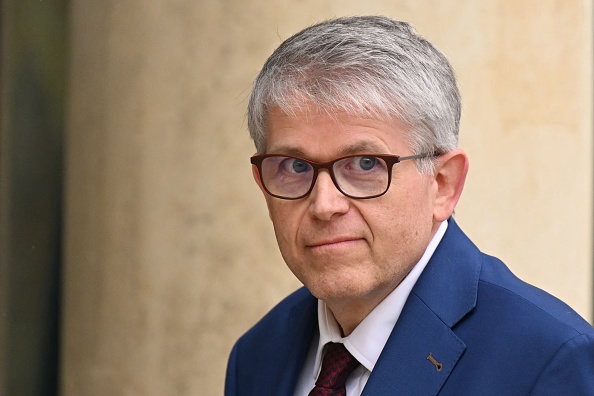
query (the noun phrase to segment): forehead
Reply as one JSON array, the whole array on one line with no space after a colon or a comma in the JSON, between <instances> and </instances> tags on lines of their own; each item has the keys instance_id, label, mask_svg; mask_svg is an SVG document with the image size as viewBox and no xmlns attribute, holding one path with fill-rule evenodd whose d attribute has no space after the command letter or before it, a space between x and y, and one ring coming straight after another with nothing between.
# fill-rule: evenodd
<instances>
[{"instance_id":1,"label":"forehead","mask_svg":"<svg viewBox=\"0 0 594 396\"><path fill-rule=\"evenodd\" d=\"M268 113L266 125L266 152L270 154L281 154L298 156L318 160L327 160L344 155L363 153L374 154L389 154L404 155L410 152L405 124L397 119L367 114L351 114L344 111L330 111L311 106L288 113L276 107L271 108Z\"/></svg>"}]
</instances>

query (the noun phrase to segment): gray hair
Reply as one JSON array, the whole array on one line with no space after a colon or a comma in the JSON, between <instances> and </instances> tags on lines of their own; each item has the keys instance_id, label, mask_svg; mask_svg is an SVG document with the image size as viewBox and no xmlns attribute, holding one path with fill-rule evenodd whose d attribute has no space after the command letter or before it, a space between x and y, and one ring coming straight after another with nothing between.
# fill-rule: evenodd
<instances>
[{"instance_id":1,"label":"gray hair","mask_svg":"<svg viewBox=\"0 0 594 396\"><path fill-rule=\"evenodd\" d=\"M428 41L416 33L410 24L379 16L358 17L346 17L325 21L307 28L284 41L267 60L255 81L248 106L248 127L258 153L264 153L266 145L266 118L270 109L276 107L288 114L294 114L311 103L330 114L340 110L352 115L397 118L408 127L408 143L415 154L448 152L457 147L461 107L460 96L453 70L445 56ZM432 172L434 161L420 159L417 165L422 172Z\"/></svg>"}]
</instances>

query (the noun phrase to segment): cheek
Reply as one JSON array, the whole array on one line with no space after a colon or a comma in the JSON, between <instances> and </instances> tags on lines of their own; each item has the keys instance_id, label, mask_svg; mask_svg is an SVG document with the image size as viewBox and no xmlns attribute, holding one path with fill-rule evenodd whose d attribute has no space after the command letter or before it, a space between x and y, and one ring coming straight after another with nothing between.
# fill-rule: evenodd
<instances>
[{"instance_id":1,"label":"cheek","mask_svg":"<svg viewBox=\"0 0 594 396\"><path fill-rule=\"evenodd\" d=\"M279 250L286 265L293 274L304 284L310 285L311 276L308 273L308 266L304 260L304 255L297 242L301 223L299 213L293 208L289 209L281 206L275 206L270 212L276 239Z\"/></svg>"},{"instance_id":2,"label":"cheek","mask_svg":"<svg viewBox=\"0 0 594 396\"><path fill-rule=\"evenodd\" d=\"M272 202L268 205L270 217L272 221L275 234L279 247L283 256L285 257L295 250L297 234L299 229L301 215L299 210L293 206L288 205L283 201L278 202ZM289 204L294 202L287 201Z\"/></svg>"},{"instance_id":3,"label":"cheek","mask_svg":"<svg viewBox=\"0 0 594 396\"><path fill-rule=\"evenodd\" d=\"M423 245L429 239L433 225L433 215L427 192L421 188L408 191L398 197L382 203L381 210L374 211L368 218L375 218L375 222L368 221L376 242L380 243L385 254L394 254L407 255L410 251L414 256L418 255L419 246Z\"/></svg>"}]
</instances>

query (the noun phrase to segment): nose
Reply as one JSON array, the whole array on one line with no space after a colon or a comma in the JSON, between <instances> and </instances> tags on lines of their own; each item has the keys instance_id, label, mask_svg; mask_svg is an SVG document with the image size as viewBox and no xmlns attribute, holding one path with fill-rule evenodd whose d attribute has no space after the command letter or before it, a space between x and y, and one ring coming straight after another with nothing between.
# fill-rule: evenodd
<instances>
[{"instance_id":1,"label":"nose","mask_svg":"<svg viewBox=\"0 0 594 396\"><path fill-rule=\"evenodd\" d=\"M320 220L327 221L336 215L345 214L349 209L349 199L341 193L334 184L329 173L325 170L322 170L318 175L316 182L310 196L311 203L310 204L309 210L312 216Z\"/></svg>"}]
</instances>

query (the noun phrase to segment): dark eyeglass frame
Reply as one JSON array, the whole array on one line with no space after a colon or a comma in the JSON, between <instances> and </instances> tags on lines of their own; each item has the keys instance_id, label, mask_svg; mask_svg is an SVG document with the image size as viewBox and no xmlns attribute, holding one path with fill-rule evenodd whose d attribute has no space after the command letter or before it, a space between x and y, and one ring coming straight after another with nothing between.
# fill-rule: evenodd
<instances>
[{"instance_id":1,"label":"dark eyeglass frame","mask_svg":"<svg viewBox=\"0 0 594 396\"><path fill-rule=\"evenodd\" d=\"M302 158L288 155L276 154L271 154L255 155L250 158L250 162L257 167L263 187L268 194L276 198L287 200L296 200L301 199L309 195L314 188L320 169L327 169L335 186L342 194L350 198L357 199L370 199L379 197L385 194L390 188L392 177L392 170L394 165L400 162L408 160L440 156L436 153L425 153L408 156L403 156L383 154L358 154L345 156L326 162L317 162ZM386 163L388 172L388 181L385 190L381 193L369 196L361 197L354 196L345 192L339 185L333 170L333 165L337 162L352 157L373 157L381 159ZM275 194L269 191L262 177L262 163L265 159L271 157L283 157L297 159L310 165L314 172L311 184L306 193L296 197L286 197Z\"/></svg>"}]
</instances>

